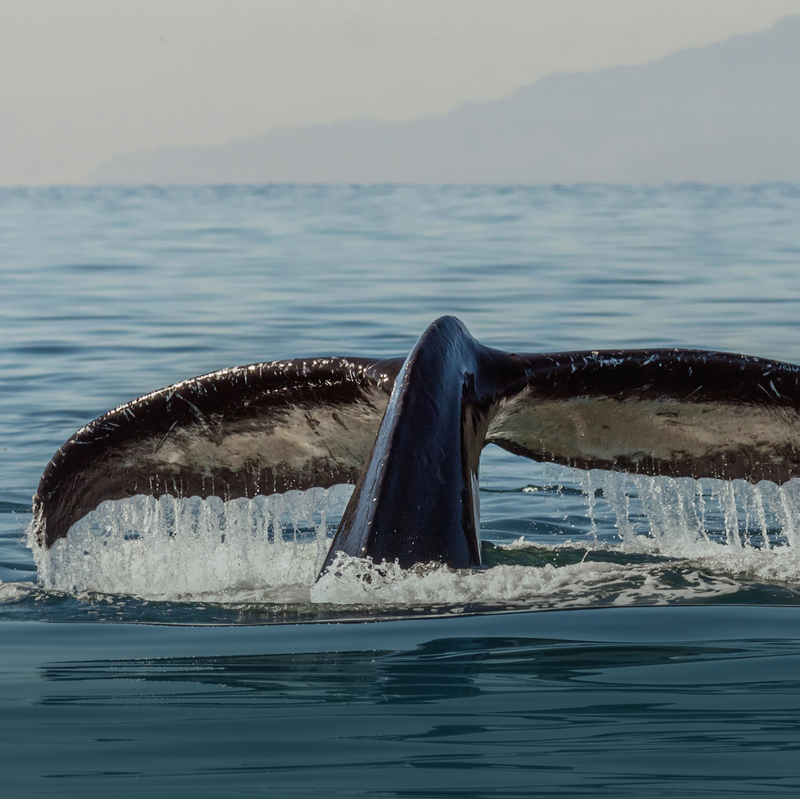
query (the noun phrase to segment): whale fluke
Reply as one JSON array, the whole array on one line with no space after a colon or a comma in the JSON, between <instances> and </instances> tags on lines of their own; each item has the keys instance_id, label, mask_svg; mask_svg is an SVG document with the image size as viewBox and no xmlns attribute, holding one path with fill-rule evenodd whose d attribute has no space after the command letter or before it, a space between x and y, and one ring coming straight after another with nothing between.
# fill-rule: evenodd
<instances>
[{"instance_id":1,"label":"whale fluke","mask_svg":"<svg viewBox=\"0 0 800 799\"><path fill-rule=\"evenodd\" d=\"M354 556L398 562L404 568L423 561L459 567L480 566L478 472L481 449L489 442L534 460L644 474L783 482L800 475L800 367L742 355L694 350L626 350L511 355L479 344L454 317L442 317L427 329L406 359L323 358L260 364L223 370L159 390L111 411L82 428L61 447L45 469L34 502L36 542L47 548L102 502L138 494L238 498L348 482L356 485L322 570L328 569L338 551Z\"/></svg>"},{"instance_id":2,"label":"whale fluke","mask_svg":"<svg viewBox=\"0 0 800 799\"><path fill-rule=\"evenodd\" d=\"M39 546L49 547L73 525L104 501L140 495L237 499L356 481L370 452L395 376L403 361L382 361L357 358L326 358L263 363L217 371L155 391L112 410L81 428L58 450L45 469L33 501L35 534Z\"/></svg>"},{"instance_id":3,"label":"whale fluke","mask_svg":"<svg viewBox=\"0 0 800 799\"><path fill-rule=\"evenodd\" d=\"M487 441L513 452L540 461L550 461L583 469L601 469L677 477L739 479L755 483L765 479L780 484L800 475L800 367L737 354L692 350L668 349L631 351L601 351L521 356L525 378L507 390L487 433Z\"/></svg>"}]
</instances>

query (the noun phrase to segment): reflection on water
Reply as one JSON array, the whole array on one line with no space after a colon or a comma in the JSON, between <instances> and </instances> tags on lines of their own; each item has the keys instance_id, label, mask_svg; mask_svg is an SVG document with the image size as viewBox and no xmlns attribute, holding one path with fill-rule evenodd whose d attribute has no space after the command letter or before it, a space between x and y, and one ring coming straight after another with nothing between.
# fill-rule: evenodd
<instances>
[{"instance_id":1,"label":"reflection on water","mask_svg":"<svg viewBox=\"0 0 800 799\"><path fill-rule=\"evenodd\" d=\"M409 651L370 651L120 660L58 664L41 668L44 680L55 682L98 682L116 681L149 684L136 698L137 704L197 706L244 703L250 706L271 706L291 695L295 700L330 703L440 702L461 697L506 693L513 683L514 691L553 690L574 682L626 685L636 672L640 680L653 673L653 683L680 681L687 690L693 686L686 673L705 688L709 679L716 690L729 690L732 685L764 684L784 677L800 664L800 647L782 642L748 642L747 646L718 644L702 645L615 645L520 638L448 638L431 640ZM40 700L46 704L69 704L99 701L84 695L53 695ZM131 702L132 696L106 696L103 703ZM800 689L800 672L795 672L787 687ZM667 674L667 670L651 670L656 665L684 672L683 676ZM777 657L787 670L783 673L768 661ZM728 661L746 659L746 668Z\"/></svg>"},{"instance_id":2,"label":"reflection on water","mask_svg":"<svg viewBox=\"0 0 800 799\"><path fill-rule=\"evenodd\" d=\"M289 640L265 641L261 653L250 634L252 653L102 658L102 634L85 638L83 658L67 660L47 655L23 681L29 711L11 746L29 764L37 786L54 779L56 793L113 779L119 791L136 790L142 778L156 797L176 790L218 796L235 773L237 789L306 797L320 791L334 795L479 797L545 795L651 796L670 786L690 793L759 795L766 785L783 792L800 786L800 775L785 754L800 747L800 651L797 637L776 634L800 624L796 610L776 624L770 612L724 608L698 615L693 609L650 610L653 634L644 633L649 621L624 610L545 614L537 636L522 632L533 627L525 616L497 618L495 634L488 619L479 624L467 619L424 623L388 632L385 624L327 630L319 641L327 651L282 651ZM165 636L142 630L137 640L158 651ZM197 631L195 650L214 645L215 631ZM685 623L698 625L696 636L679 632ZM414 631L415 640L404 643L402 629ZM640 640L613 642L614 633ZM739 627L740 639L725 637Z\"/></svg>"}]
</instances>

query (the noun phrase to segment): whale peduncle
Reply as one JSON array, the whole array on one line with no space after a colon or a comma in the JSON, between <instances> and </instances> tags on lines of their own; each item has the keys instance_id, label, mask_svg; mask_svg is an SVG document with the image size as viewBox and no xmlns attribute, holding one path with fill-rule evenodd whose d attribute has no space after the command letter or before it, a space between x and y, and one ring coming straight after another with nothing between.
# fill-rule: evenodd
<instances>
[{"instance_id":1,"label":"whale peduncle","mask_svg":"<svg viewBox=\"0 0 800 799\"><path fill-rule=\"evenodd\" d=\"M400 370L372 450L336 533L323 569L327 569L339 551L355 557L371 557L374 562L397 562L403 569L421 562L438 562L457 568L481 566L479 527L478 476L480 454L493 413L496 388L492 375L494 363L505 356L474 341L460 321L452 317L441 317L423 333Z\"/></svg>"}]
</instances>

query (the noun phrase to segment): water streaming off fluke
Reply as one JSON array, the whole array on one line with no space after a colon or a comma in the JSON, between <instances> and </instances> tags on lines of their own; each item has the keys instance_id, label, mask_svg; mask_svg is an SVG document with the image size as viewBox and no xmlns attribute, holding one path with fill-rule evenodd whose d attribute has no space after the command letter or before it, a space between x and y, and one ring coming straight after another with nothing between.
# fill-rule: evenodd
<instances>
[{"instance_id":1,"label":"water streaming off fluke","mask_svg":"<svg viewBox=\"0 0 800 799\"><path fill-rule=\"evenodd\" d=\"M521 488L484 492L483 570L457 570L423 564L411 570L340 556L332 573L314 582L352 488L345 485L236 501L138 497L105 503L47 551L33 546L41 588L56 592L127 595L147 600L259 605L314 606L367 606L373 609L446 607L450 609L551 608L712 601L744 591L752 602L754 586L780 592L790 602L800 575L800 481L776 484L645 477L597 470L589 472L550 466L537 468L536 481ZM491 511L493 498L502 492L525 496L531 517L508 526L521 535L502 532L507 521Z\"/></svg>"}]
</instances>

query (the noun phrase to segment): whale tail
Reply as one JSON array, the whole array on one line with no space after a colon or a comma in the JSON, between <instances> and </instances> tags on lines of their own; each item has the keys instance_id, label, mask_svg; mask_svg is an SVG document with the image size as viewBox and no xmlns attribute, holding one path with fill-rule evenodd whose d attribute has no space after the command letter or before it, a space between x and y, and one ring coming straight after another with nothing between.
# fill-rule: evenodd
<instances>
[{"instance_id":1,"label":"whale tail","mask_svg":"<svg viewBox=\"0 0 800 799\"><path fill-rule=\"evenodd\" d=\"M156 391L104 414L73 435L46 466L34 501L36 542L50 548L74 523L105 501L139 494L239 498L349 482L356 485L322 570L329 567L337 552L407 565L431 561L461 568L480 565L477 485L480 451L488 442L529 458L587 469L600 468L644 474L783 482L800 475L800 367L741 355L692 350L630 350L516 355L479 345L456 318L443 317L429 327L406 359L379 360L335 358L267 363L223 370Z\"/></svg>"},{"instance_id":2,"label":"whale tail","mask_svg":"<svg viewBox=\"0 0 800 799\"><path fill-rule=\"evenodd\" d=\"M332 358L254 364L214 372L155 391L112 410L81 428L58 450L44 470L33 502L35 541L46 549L66 534L71 526L105 501L141 495L232 499L355 482L371 449L396 373L403 361Z\"/></svg>"}]
</instances>

